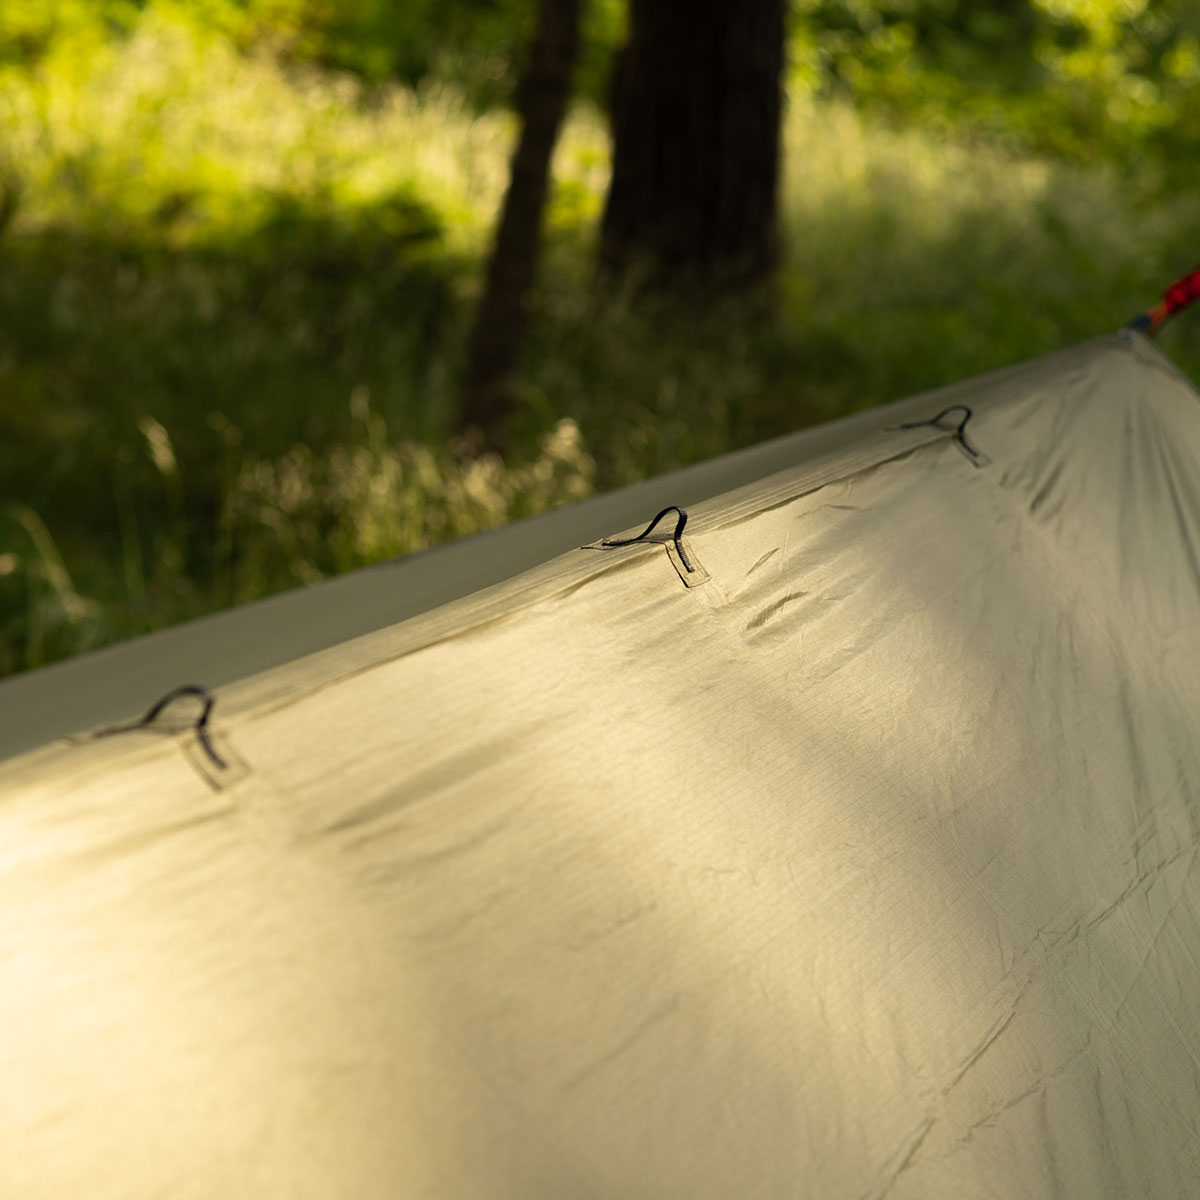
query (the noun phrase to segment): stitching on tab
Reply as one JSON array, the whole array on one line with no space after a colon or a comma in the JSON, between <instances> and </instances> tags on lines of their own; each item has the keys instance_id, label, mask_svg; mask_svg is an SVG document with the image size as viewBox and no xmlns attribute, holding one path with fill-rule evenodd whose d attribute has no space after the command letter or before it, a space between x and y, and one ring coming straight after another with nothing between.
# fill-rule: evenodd
<instances>
[{"instance_id":1,"label":"stitching on tab","mask_svg":"<svg viewBox=\"0 0 1200 1200\"><path fill-rule=\"evenodd\" d=\"M944 409L929 420L910 422L888 427L887 432L925 427L946 428L940 423L953 412L960 411L965 414L954 429L955 442L974 466L981 467L989 463L990 459L968 443L965 434L966 425L973 415L973 410L965 404L955 404Z\"/></svg>"},{"instance_id":2,"label":"stitching on tab","mask_svg":"<svg viewBox=\"0 0 1200 1200\"><path fill-rule=\"evenodd\" d=\"M665 546L669 558L684 584L689 587L695 587L708 581L711 577L696 558L693 550L684 539L683 532L688 519L686 510L676 505L671 505L660 511L640 534L631 538L619 539L611 538L590 544L581 548L604 550L640 544L661 544ZM670 539L666 542L649 536L671 511L679 515Z\"/></svg>"},{"instance_id":3,"label":"stitching on tab","mask_svg":"<svg viewBox=\"0 0 1200 1200\"><path fill-rule=\"evenodd\" d=\"M202 756L190 746L185 746L185 752L195 768L217 790L249 774L249 767L235 755L227 740L208 725L215 700L210 691L200 685L188 684L173 689L156 702L141 719L131 722L93 730L88 737L99 738L153 727L157 719L169 705L180 698L192 696L203 701L201 710L190 726ZM170 729L162 729L165 733L178 732Z\"/></svg>"}]
</instances>

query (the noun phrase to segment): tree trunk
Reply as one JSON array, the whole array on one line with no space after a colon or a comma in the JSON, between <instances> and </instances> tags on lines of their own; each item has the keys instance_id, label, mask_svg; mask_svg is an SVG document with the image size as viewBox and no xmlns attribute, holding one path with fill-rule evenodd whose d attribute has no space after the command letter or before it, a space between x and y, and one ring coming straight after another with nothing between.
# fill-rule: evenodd
<instances>
[{"instance_id":1,"label":"tree trunk","mask_svg":"<svg viewBox=\"0 0 1200 1200\"><path fill-rule=\"evenodd\" d=\"M581 0L539 0L538 18L529 61L518 86L517 107L522 127L511 165L510 180L470 341L460 401L460 429L478 429L492 448L503 449L505 424L515 407L515 376L518 368L540 248L542 217L550 180L551 159L570 95L571 79L578 52Z\"/></svg>"},{"instance_id":2,"label":"tree trunk","mask_svg":"<svg viewBox=\"0 0 1200 1200\"><path fill-rule=\"evenodd\" d=\"M602 226L601 265L617 275L635 268L646 271L651 283L745 288L769 277L778 256L778 189L786 0L631 0L629 40L614 71L612 100L613 172Z\"/></svg>"}]
</instances>

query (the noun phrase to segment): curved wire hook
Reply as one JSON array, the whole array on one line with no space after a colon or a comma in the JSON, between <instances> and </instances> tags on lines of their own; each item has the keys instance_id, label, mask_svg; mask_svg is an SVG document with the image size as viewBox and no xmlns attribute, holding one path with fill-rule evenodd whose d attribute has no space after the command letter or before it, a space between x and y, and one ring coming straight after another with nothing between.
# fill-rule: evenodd
<instances>
[{"instance_id":1,"label":"curved wire hook","mask_svg":"<svg viewBox=\"0 0 1200 1200\"><path fill-rule=\"evenodd\" d=\"M926 426L939 427L939 423L951 413L957 410L961 410L964 416L955 429L955 439L967 454L974 460L978 460L980 456L979 452L968 443L965 436L965 428L973 413L972 409L964 404L955 404L944 409L932 419L901 424L894 428L901 429L908 429Z\"/></svg>"},{"instance_id":2,"label":"curved wire hook","mask_svg":"<svg viewBox=\"0 0 1200 1200\"><path fill-rule=\"evenodd\" d=\"M190 684L177 687L158 700L142 718L136 721L95 731L93 737L99 737L126 732L150 726L167 706L182 696L196 696L204 701L203 707L193 726L202 747L217 767L224 770L228 765L215 750L209 738L207 728L209 717L215 702L211 692L199 685Z\"/></svg>"},{"instance_id":3,"label":"curved wire hook","mask_svg":"<svg viewBox=\"0 0 1200 1200\"><path fill-rule=\"evenodd\" d=\"M695 569L687 554L682 541L683 531L688 518L686 510L676 505L671 505L660 511L643 531L635 537L626 539L606 539L599 544L603 547L608 548L630 545L645 540L665 516L672 511L677 512L679 516L673 535L674 544L680 559L689 573L693 572Z\"/></svg>"}]
</instances>

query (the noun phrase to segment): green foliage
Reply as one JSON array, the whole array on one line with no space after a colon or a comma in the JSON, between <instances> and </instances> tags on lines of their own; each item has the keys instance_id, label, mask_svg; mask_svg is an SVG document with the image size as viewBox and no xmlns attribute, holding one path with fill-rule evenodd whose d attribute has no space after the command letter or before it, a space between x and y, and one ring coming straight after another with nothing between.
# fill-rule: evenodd
<instances>
[{"instance_id":1,"label":"green foliage","mask_svg":"<svg viewBox=\"0 0 1200 1200\"><path fill-rule=\"evenodd\" d=\"M0 516L0 526L7 549L0 554L0 641L0 675L83 651L112 637L105 625L99 603L79 595L53 538L38 513L22 505L10 504Z\"/></svg>"},{"instance_id":2,"label":"green foliage","mask_svg":"<svg viewBox=\"0 0 1200 1200\"><path fill-rule=\"evenodd\" d=\"M52 53L85 54L104 44L114 36L127 32L137 20L139 7L137 0L9 0L0 9L0 65L15 64L25 66L36 64Z\"/></svg>"},{"instance_id":3,"label":"green foliage","mask_svg":"<svg viewBox=\"0 0 1200 1200\"><path fill-rule=\"evenodd\" d=\"M599 486L615 486L798 428L1068 345L1116 328L1158 296L1163 285L1193 265L1200 240L1200 214L1186 201L1149 205L1110 170L1075 167L971 145L956 145L922 130L895 131L865 120L849 106L794 98L785 137L786 258L775 306L749 299L719 311L691 311L676 302L631 301L592 291L575 243L559 245L545 285L527 373L526 409L533 429L562 413L575 418L596 461ZM1184 319L1161 339L1185 370L1200 379L1200 350Z\"/></svg>"},{"instance_id":4,"label":"green foliage","mask_svg":"<svg viewBox=\"0 0 1200 1200\"><path fill-rule=\"evenodd\" d=\"M318 454L308 445L295 445L278 460L246 455L226 496L220 522L233 544L243 548L238 560L220 564L229 574L232 601L252 600L268 586L304 583L487 529L585 497L592 491L594 467L573 421L563 418L543 435L530 461L507 465L494 455L474 456L462 449L438 450L426 445L392 438L382 417L370 410L368 389L360 387L352 394L350 406L355 422L349 443Z\"/></svg>"},{"instance_id":5,"label":"green foliage","mask_svg":"<svg viewBox=\"0 0 1200 1200\"><path fill-rule=\"evenodd\" d=\"M983 6L970 0L791 0L791 82L798 92L843 97L891 119L1007 142L1025 152L1054 154L1082 162L1118 161L1142 171L1189 177L1200 116L1190 97L1200 78L1200 7L1191 0L1000 0ZM187 27L192 37L220 40L234 50L351 74L371 86L397 80L414 87L432 79L451 84L477 110L507 103L513 93L535 16L536 0L150 0L10 0L0 8L0 63L27 67L50 60L68 73L120 39L163 23ZM578 81L580 94L603 105L613 53L625 36L627 0L588 0Z\"/></svg>"},{"instance_id":6,"label":"green foliage","mask_svg":"<svg viewBox=\"0 0 1200 1200\"><path fill-rule=\"evenodd\" d=\"M527 355L521 427L507 463L449 443L461 347L506 175L514 121L503 109L479 113L479 97L427 74L418 90L319 64L337 56L282 36L324 11L307 2L38 3L0 7L0 395L0 670L3 674L479 529L1115 328L1194 261L1200 229L1196 208L1100 164L1077 166L1020 149L1021 76L996 63L989 87L1005 97L995 144L983 140L964 85L945 83L942 118L901 122L903 86L921 92L956 35L950 21L936 56L915 36L859 77L846 64L862 28L848 25L841 58L799 23L795 75L786 136L786 259L774 305L752 299L711 313L594 290L590 256L609 171L606 123L587 105L576 112L556 157L549 251ZM1183 367L1200 378L1200 356L1183 320L1162 339ZM836 70L860 105L809 99ZM1196 66L1179 39L1157 59L1182 79ZM591 41L600 50L620 39L619 6L597 6L611 24ZM1011 50L1040 44L1048 7ZM1062 42L1061 53L1100 43L1098 33ZM970 137L950 117L959 103L973 123ZM1134 16L1103 26L1112 41ZM879 7L845 9L862 23ZM495 20L517 18L497 0Z\"/></svg>"},{"instance_id":7,"label":"green foliage","mask_svg":"<svg viewBox=\"0 0 1200 1200\"><path fill-rule=\"evenodd\" d=\"M982 7L967 0L797 0L793 15L793 73L795 83L814 94L841 95L894 121L913 122L959 136L966 132L1028 152L1053 155L1082 163L1115 161L1149 175L1152 185L1162 173L1178 180L1194 177L1193 155L1180 156L1200 135L1200 118L1189 98L1200 77L1200 9L1190 0L1011 0Z\"/></svg>"},{"instance_id":8,"label":"green foliage","mask_svg":"<svg viewBox=\"0 0 1200 1200\"><path fill-rule=\"evenodd\" d=\"M50 60L61 70L66 63L85 61L120 39L163 24L187 27L192 38L220 39L238 53L267 54L282 63L314 66L350 74L369 85L398 81L414 87L431 78L453 84L474 108L506 103L513 93L533 24L536 0L264 0L8 0L0 9L0 63L27 68ZM585 12L582 53L576 80L582 94L597 99L604 94L611 55L625 33L624 0L590 0Z\"/></svg>"}]
</instances>

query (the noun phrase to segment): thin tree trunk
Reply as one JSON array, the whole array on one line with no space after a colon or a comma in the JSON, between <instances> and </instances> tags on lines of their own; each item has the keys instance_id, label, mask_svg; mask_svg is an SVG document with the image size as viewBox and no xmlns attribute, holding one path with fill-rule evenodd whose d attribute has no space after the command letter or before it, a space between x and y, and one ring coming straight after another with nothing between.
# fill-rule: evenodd
<instances>
[{"instance_id":1,"label":"thin tree trunk","mask_svg":"<svg viewBox=\"0 0 1200 1200\"><path fill-rule=\"evenodd\" d=\"M503 449L505 426L516 405L515 385L540 249L543 211L550 181L551 160L570 95L571 79L578 52L581 0L540 0L536 30L527 67L518 86L517 105L522 127L511 165L510 180L470 341L460 400L459 428L480 430L491 447Z\"/></svg>"},{"instance_id":2,"label":"thin tree trunk","mask_svg":"<svg viewBox=\"0 0 1200 1200\"><path fill-rule=\"evenodd\" d=\"M775 267L778 251L777 212L786 0L631 0L631 35L614 71L611 107L614 144L613 173L602 226L601 265L613 274L641 268L657 283L744 288L766 279Z\"/></svg>"}]
</instances>

